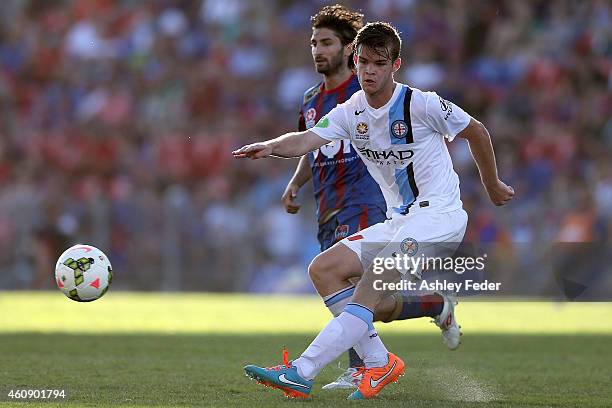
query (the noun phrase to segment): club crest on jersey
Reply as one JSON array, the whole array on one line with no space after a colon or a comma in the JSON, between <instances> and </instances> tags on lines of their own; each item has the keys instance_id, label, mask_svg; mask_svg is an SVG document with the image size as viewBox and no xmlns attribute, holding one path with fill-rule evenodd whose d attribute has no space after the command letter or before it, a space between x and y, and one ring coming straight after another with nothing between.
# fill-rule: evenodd
<instances>
[{"instance_id":1,"label":"club crest on jersey","mask_svg":"<svg viewBox=\"0 0 612 408\"><path fill-rule=\"evenodd\" d=\"M349 230L349 225L343 224L344 225L339 225L335 230L334 235L335 241L338 241L348 236Z\"/></svg>"},{"instance_id":2,"label":"club crest on jersey","mask_svg":"<svg viewBox=\"0 0 612 408\"><path fill-rule=\"evenodd\" d=\"M400 250L405 254L409 256L413 256L417 253L418 249L418 242L413 238L410 238L410 237L403 240L400 245Z\"/></svg>"},{"instance_id":3,"label":"club crest on jersey","mask_svg":"<svg viewBox=\"0 0 612 408\"><path fill-rule=\"evenodd\" d=\"M394 137L401 139L405 138L408 132L408 127L405 121L401 120L397 120L392 123L391 127L391 131Z\"/></svg>"},{"instance_id":4,"label":"club crest on jersey","mask_svg":"<svg viewBox=\"0 0 612 408\"><path fill-rule=\"evenodd\" d=\"M316 123L316 117L317 113L315 108L311 108L306 111L305 117L304 115L306 127L309 128L314 127Z\"/></svg>"},{"instance_id":5,"label":"club crest on jersey","mask_svg":"<svg viewBox=\"0 0 612 408\"><path fill-rule=\"evenodd\" d=\"M356 131L357 133L355 137L356 140L369 140L369 135L367 134L369 129L368 125L364 122L359 122L356 126Z\"/></svg>"}]
</instances>

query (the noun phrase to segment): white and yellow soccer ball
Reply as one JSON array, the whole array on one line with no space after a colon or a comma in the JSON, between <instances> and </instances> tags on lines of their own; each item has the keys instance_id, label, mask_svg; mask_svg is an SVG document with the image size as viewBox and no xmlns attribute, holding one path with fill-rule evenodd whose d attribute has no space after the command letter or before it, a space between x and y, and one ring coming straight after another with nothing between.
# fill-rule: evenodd
<instances>
[{"instance_id":1,"label":"white and yellow soccer ball","mask_svg":"<svg viewBox=\"0 0 612 408\"><path fill-rule=\"evenodd\" d=\"M55 273L56 284L61 291L68 297L73 300L81 302L87 302L96 300L103 296L107 291L112 281L113 272L111 264L108 258L102 251L95 247L88 245L79 244L71 247L61 254L56 264Z\"/></svg>"}]
</instances>

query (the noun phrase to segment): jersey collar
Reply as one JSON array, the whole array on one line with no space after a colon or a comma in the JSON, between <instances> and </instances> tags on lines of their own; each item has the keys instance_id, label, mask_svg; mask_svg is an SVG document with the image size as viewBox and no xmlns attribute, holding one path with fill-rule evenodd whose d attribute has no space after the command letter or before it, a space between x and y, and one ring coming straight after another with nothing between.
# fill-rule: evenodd
<instances>
[{"instance_id":1,"label":"jersey collar","mask_svg":"<svg viewBox=\"0 0 612 408\"><path fill-rule=\"evenodd\" d=\"M403 85L397 82L395 88L391 97L387 103L379 108L373 108L368 102L364 92L363 94L363 98L365 105L369 112L376 116L379 111L381 113L386 112L387 108L393 104L397 98L401 91Z\"/></svg>"},{"instance_id":2,"label":"jersey collar","mask_svg":"<svg viewBox=\"0 0 612 408\"><path fill-rule=\"evenodd\" d=\"M339 85L334 88L329 90L325 89L325 81L322 82L320 88L321 93L335 93L340 91L348 87L349 84L353 81L356 76L354 73L350 75L348 79Z\"/></svg>"}]
</instances>

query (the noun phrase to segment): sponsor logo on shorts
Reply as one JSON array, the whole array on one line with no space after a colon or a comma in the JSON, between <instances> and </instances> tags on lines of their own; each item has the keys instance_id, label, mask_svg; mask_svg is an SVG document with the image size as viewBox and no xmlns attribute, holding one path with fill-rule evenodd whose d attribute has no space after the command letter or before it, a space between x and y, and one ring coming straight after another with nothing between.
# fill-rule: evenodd
<instances>
[{"instance_id":1,"label":"sponsor logo on shorts","mask_svg":"<svg viewBox=\"0 0 612 408\"><path fill-rule=\"evenodd\" d=\"M334 235L335 241L338 241L347 237L349 232L349 225L343 224L344 225L339 225L335 230Z\"/></svg>"},{"instance_id":2,"label":"sponsor logo on shorts","mask_svg":"<svg viewBox=\"0 0 612 408\"><path fill-rule=\"evenodd\" d=\"M409 256L413 256L417 253L418 249L418 243L414 238L410 238L410 237L403 240L400 245L400 249L403 253L408 255Z\"/></svg>"}]
</instances>

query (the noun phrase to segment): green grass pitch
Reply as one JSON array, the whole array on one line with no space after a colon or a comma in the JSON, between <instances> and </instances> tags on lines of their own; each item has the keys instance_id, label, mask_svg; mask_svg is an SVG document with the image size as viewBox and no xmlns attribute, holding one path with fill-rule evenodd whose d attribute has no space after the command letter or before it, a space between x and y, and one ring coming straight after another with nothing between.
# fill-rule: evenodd
<instances>
[{"instance_id":1,"label":"green grass pitch","mask_svg":"<svg viewBox=\"0 0 612 408\"><path fill-rule=\"evenodd\" d=\"M377 325L388 348L403 358L407 365L406 376L383 391L377 400L364 402L346 402L347 391L324 392L319 388L342 372L336 363L327 367L317 379L310 401L287 401L279 391L262 387L244 377L242 366L248 363L270 365L279 364L283 345L294 358L305 348L330 316L316 297L286 297L197 294L138 294L112 291L101 300L86 304L71 301L58 292L0 292L0 406L65 406L138 407L163 406L317 407L366 405L376 407L606 407L612 406L612 303L579 304L540 302L462 302L456 311L464 332L463 344L459 350L450 353L441 343L439 331L425 319ZM63 402L17 402L6 397L10 389L39 389L43 388L66 389L67 399ZM347 364L344 355L338 363Z\"/></svg>"}]
</instances>

